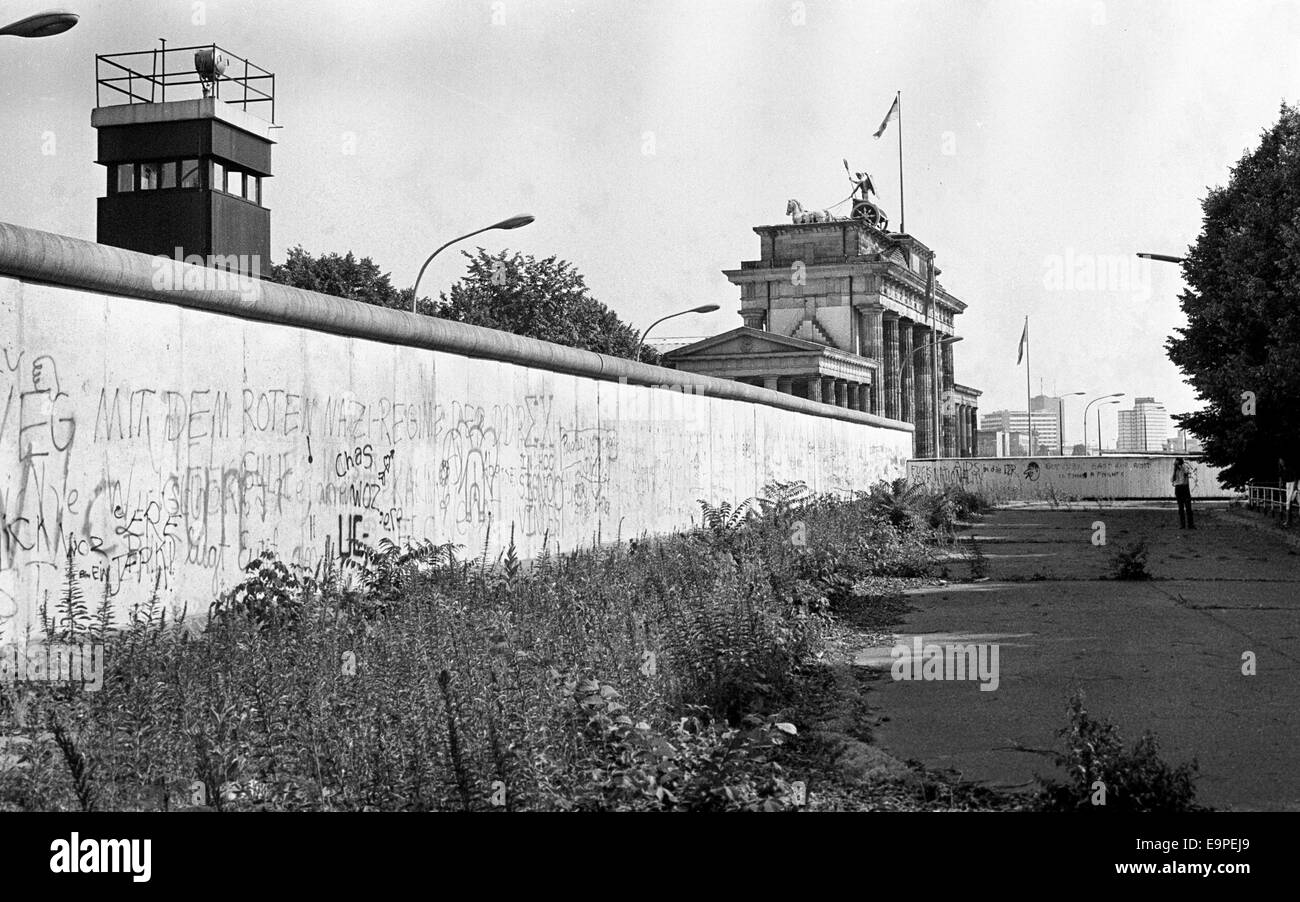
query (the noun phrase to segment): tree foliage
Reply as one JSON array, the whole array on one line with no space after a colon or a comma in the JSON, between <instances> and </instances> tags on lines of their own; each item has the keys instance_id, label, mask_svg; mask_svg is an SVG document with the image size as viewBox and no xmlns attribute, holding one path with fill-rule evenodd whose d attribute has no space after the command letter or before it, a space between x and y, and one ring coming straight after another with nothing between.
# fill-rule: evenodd
<instances>
[{"instance_id":1,"label":"tree foliage","mask_svg":"<svg viewBox=\"0 0 1300 902\"><path fill-rule=\"evenodd\" d=\"M462 252L469 262L468 273L443 296L435 312L440 317L541 339L563 345L621 357L633 358L640 334L603 303L592 297L582 275L569 263L553 256L542 259L503 250L493 255L480 248L476 253ZM656 363L658 355L648 346L641 351L641 360Z\"/></svg>"},{"instance_id":2,"label":"tree foliage","mask_svg":"<svg viewBox=\"0 0 1300 902\"><path fill-rule=\"evenodd\" d=\"M287 251L286 262L272 265L268 279L282 284L388 308L410 310L412 289L399 290L392 285L390 274L385 272L369 257L358 258L349 250L345 255L334 252L314 256L299 245ZM422 302L420 313L433 313L433 302L426 297Z\"/></svg>"},{"instance_id":3,"label":"tree foliage","mask_svg":"<svg viewBox=\"0 0 1300 902\"><path fill-rule=\"evenodd\" d=\"M1267 483L1276 479L1278 456L1285 456L1292 466L1300 464L1300 242L1300 110L1283 103L1279 120L1264 136L1258 148L1244 156L1232 170L1228 186L1210 190L1203 202L1203 230L1182 264L1188 287L1180 299L1189 324L1167 342L1169 358L1180 367L1204 404L1202 410L1177 416L1177 422L1204 441L1206 463L1225 468L1220 481L1239 488L1252 478Z\"/></svg>"},{"instance_id":4,"label":"tree foliage","mask_svg":"<svg viewBox=\"0 0 1300 902\"><path fill-rule=\"evenodd\" d=\"M569 263L552 256L541 260L505 250L491 255L480 247L476 254L462 252L469 262L468 273L437 301L422 296L417 312L625 358L633 358L640 333L625 323L605 305L591 296L582 275ZM313 255L298 245L288 251L286 262L273 265L267 279L278 283L394 309L410 310L413 288L399 289L370 257L357 258L352 252ZM640 360L657 363L658 355L651 347L642 348Z\"/></svg>"}]
</instances>

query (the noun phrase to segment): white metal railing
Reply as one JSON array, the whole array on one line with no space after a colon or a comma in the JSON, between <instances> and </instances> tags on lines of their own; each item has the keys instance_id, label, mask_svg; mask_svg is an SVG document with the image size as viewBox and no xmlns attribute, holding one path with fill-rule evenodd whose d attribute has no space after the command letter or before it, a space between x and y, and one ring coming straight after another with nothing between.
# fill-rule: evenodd
<instances>
[{"instance_id":1,"label":"white metal railing","mask_svg":"<svg viewBox=\"0 0 1300 902\"><path fill-rule=\"evenodd\" d=\"M1260 486L1252 483L1247 486L1247 507L1262 510L1266 512L1283 511L1286 506L1286 489L1274 486Z\"/></svg>"}]
</instances>

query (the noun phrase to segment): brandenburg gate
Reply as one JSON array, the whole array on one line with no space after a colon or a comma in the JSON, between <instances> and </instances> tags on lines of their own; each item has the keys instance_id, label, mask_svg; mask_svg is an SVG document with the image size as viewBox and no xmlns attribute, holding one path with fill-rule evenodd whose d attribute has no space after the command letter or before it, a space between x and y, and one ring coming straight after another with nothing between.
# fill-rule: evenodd
<instances>
[{"instance_id":1,"label":"brandenburg gate","mask_svg":"<svg viewBox=\"0 0 1300 902\"><path fill-rule=\"evenodd\" d=\"M673 350L664 361L681 369L741 381L915 425L915 457L974 457L979 391L955 383L954 363L955 319L967 305L939 284L934 251L907 234L891 233L877 209L838 220L826 213L807 214L792 200L787 210L795 222L754 228L761 241L760 257L723 273L740 289L743 327ZM934 433L936 393L940 409L938 441Z\"/></svg>"}]
</instances>

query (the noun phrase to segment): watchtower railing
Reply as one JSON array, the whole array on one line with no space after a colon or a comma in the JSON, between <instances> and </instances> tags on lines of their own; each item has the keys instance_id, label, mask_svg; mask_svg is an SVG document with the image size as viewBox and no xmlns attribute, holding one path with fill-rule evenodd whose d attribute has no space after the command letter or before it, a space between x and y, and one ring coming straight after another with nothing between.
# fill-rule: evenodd
<instances>
[{"instance_id":1,"label":"watchtower railing","mask_svg":"<svg viewBox=\"0 0 1300 902\"><path fill-rule=\"evenodd\" d=\"M269 109L269 122L275 122L275 75L214 43L173 48L168 48L163 41L162 46L154 50L96 55L96 106L104 106L104 92L111 99L130 104L164 102L170 100L185 100L208 95L209 85L212 96L248 111L249 105L266 104L270 107L254 107L256 111ZM199 51L210 50L214 57L224 55L230 62L229 71L211 78L201 77L193 56Z\"/></svg>"}]
</instances>

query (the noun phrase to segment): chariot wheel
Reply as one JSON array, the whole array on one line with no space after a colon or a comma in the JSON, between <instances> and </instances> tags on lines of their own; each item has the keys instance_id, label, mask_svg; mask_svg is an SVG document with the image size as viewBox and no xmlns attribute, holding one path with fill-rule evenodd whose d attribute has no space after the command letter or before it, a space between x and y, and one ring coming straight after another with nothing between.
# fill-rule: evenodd
<instances>
[{"instance_id":1,"label":"chariot wheel","mask_svg":"<svg viewBox=\"0 0 1300 902\"><path fill-rule=\"evenodd\" d=\"M874 228L883 229L885 220L884 216L876 205L868 201L858 200L854 205L851 216Z\"/></svg>"}]
</instances>

